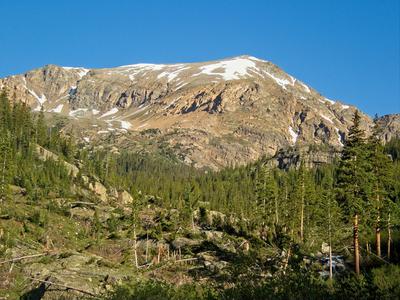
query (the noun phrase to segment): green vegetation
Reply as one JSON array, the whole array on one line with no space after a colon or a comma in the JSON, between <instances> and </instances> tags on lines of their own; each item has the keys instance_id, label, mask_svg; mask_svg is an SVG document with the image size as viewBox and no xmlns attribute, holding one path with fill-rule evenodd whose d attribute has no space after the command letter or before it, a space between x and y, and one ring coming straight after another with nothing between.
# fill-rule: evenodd
<instances>
[{"instance_id":1,"label":"green vegetation","mask_svg":"<svg viewBox=\"0 0 400 300\"><path fill-rule=\"evenodd\" d=\"M60 132L60 126L47 127L43 111L32 114L24 104L10 101L4 91L0 96L0 251L1 261L15 257L15 253L44 254L31 264L0 264L0 296L17 297L28 290L23 278L31 278L32 269L59 269L60 261L75 271L78 267L93 271L89 281L96 291L107 292L103 297L111 299L292 299L395 298L399 296L400 226L400 141L394 140L384 146L377 139L377 129L368 140L359 126L359 118L357 112L340 159L336 163L310 168L303 163L287 171L272 167L273 162L265 159L243 166L224 169L218 172L194 169L168 157L133 153L126 151L116 154L109 151L78 147L71 136ZM332 255L342 255L344 260L342 270L333 270ZM79 167L79 174L73 176L66 163ZM130 194L133 199L121 204L121 196ZM40 149L50 150L52 154L45 158ZM329 258L329 273L323 261ZM76 277L76 284L83 281Z\"/></svg>"}]
</instances>

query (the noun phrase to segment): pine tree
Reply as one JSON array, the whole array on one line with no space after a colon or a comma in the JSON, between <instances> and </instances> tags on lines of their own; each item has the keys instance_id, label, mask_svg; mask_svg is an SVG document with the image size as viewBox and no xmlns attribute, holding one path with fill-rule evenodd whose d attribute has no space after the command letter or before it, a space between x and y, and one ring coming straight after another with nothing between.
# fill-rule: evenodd
<instances>
[{"instance_id":1,"label":"pine tree","mask_svg":"<svg viewBox=\"0 0 400 300\"><path fill-rule=\"evenodd\" d=\"M381 257L381 238L382 216L383 213L388 211L388 193L390 182L392 165L390 159L384 152L384 148L379 139L381 131L377 123L377 119L375 117L375 124L373 133L368 141L369 151L369 160L371 163L371 169L372 173L371 182L372 187L371 198L372 208L371 215L375 230L376 242L376 252L377 256Z\"/></svg>"},{"instance_id":2,"label":"pine tree","mask_svg":"<svg viewBox=\"0 0 400 300\"><path fill-rule=\"evenodd\" d=\"M12 166L11 155L11 148L10 144L11 140L9 132L3 132L0 136L0 202L9 198L9 194L10 176Z\"/></svg>"},{"instance_id":3,"label":"pine tree","mask_svg":"<svg viewBox=\"0 0 400 300\"><path fill-rule=\"evenodd\" d=\"M47 129L44 116L44 112L43 105L37 117L36 124L36 142L40 145L44 147L48 146L47 143Z\"/></svg>"},{"instance_id":4,"label":"pine tree","mask_svg":"<svg viewBox=\"0 0 400 300\"><path fill-rule=\"evenodd\" d=\"M268 170L266 166L260 166L258 172L256 185L256 189L257 205L263 225L266 220L269 224L268 225L274 224L276 226L279 222L278 192L277 184L273 175L272 170Z\"/></svg>"},{"instance_id":5,"label":"pine tree","mask_svg":"<svg viewBox=\"0 0 400 300\"><path fill-rule=\"evenodd\" d=\"M349 134L343 149L337 172L337 194L338 200L343 206L347 214L352 218L353 224L353 235L354 257L355 272L358 276L360 272L359 241L359 234L358 230L359 224L359 218L365 208L368 197L369 188L368 183L369 176L368 171L370 168L367 159L368 150L365 143L364 132L360 127L360 116L358 111L356 111L353 120L353 124L349 130Z\"/></svg>"},{"instance_id":6,"label":"pine tree","mask_svg":"<svg viewBox=\"0 0 400 300\"><path fill-rule=\"evenodd\" d=\"M183 199L185 207L186 214L189 216L192 229L194 230L195 229L194 216L194 212L199 200L199 194L200 194L198 185L193 182L189 183L187 183L185 189L183 197Z\"/></svg>"}]
</instances>

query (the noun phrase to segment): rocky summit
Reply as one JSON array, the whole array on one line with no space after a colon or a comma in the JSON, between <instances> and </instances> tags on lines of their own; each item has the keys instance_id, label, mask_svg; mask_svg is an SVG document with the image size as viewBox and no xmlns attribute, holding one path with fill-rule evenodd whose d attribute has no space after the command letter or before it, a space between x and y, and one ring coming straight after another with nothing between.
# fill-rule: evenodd
<instances>
[{"instance_id":1,"label":"rocky summit","mask_svg":"<svg viewBox=\"0 0 400 300\"><path fill-rule=\"evenodd\" d=\"M65 120L63 130L74 130L82 142L98 145L111 140L114 146L147 151L152 147L167 149L184 162L199 168L219 169L225 166L243 164L265 156L274 156L279 150L308 145L327 145L334 149L340 149L349 130L356 107L329 99L308 85L288 74L272 63L250 56L240 56L212 62L167 64L133 64L113 68L93 69L48 65L22 74L0 79L0 89L5 87L12 99L25 102L35 111L43 110ZM378 123L383 127L382 138L386 140L399 135L400 115L383 116ZM369 133L373 125L372 119L366 114L361 114L361 127Z\"/></svg>"}]
</instances>

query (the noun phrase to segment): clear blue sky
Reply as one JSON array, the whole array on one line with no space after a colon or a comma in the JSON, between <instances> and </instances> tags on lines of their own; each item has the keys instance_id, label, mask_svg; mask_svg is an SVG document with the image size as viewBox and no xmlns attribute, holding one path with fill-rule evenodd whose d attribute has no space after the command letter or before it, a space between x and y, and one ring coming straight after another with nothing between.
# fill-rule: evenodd
<instances>
[{"instance_id":1,"label":"clear blue sky","mask_svg":"<svg viewBox=\"0 0 400 300\"><path fill-rule=\"evenodd\" d=\"M162 63L202 61L247 54L271 61L289 73L313 87L329 98L336 99L355 105L371 115L400 112L400 20L399 0L287 0L283 1L253 0L185 0L102 1L98 0L30 0L5 0L0 2L0 77L23 72L49 63L68 66L107 67L144 62Z\"/></svg>"}]
</instances>

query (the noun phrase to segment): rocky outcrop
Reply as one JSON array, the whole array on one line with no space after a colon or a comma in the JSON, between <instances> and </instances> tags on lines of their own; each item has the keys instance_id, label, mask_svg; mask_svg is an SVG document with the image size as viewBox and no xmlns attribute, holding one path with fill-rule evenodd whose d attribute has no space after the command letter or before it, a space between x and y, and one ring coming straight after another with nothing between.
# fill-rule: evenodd
<instances>
[{"instance_id":1,"label":"rocky outcrop","mask_svg":"<svg viewBox=\"0 0 400 300\"><path fill-rule=\"evenodd\" d=\"M380 128L381 133L381 138L384 142L388 142L389 141L393 138L400 138L400 114L394 114L390 115L386 115L381 117L377 120L377 123Z\"/></svg>"},{"instance_id":2,"label":"rocky outcrop","mask_svg":"<svg viewBox=\"0 0 400 300\"><path fill-rule=\"evenodd\" d=\"M108 200L107 194L107 190L105 186L99 182L97 181L93 182L92 181L89 185L89 189L95 193L99 198L100 200L104 202Z\"/></svg>"},{"instance_id":3,"label":"rocky outcrop","mask_svg":"<svg viewBox=\"0 0 400 300\"><path fill-rule=\"evenodd\" d=\"M48 150L44 148L39 145L36 145L36 152L39 158L43 160L47 160L51 159L55 161L60 161L69 173L71 176L75 177L79 174L79 169L74 165L67 162L59 158L59 156Z\"/></svg>"}]
</instances>

